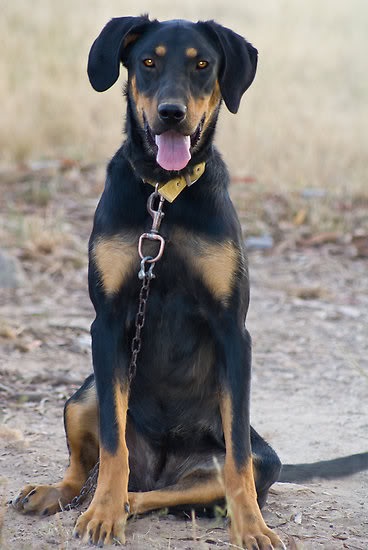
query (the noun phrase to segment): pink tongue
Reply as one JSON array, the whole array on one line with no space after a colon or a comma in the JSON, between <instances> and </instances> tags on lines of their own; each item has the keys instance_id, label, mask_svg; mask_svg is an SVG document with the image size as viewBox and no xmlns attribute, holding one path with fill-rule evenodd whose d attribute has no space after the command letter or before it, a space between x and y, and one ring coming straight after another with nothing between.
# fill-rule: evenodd
<instances>
[{"instance_id":1,"label":"pink tongue","mask_svg":"<svg viewBox=\"0 0 368 550\"><path fill-rule=\"evenodd\" d=\"M155 135L155 142L158 147L158 151L156 159L159 165L166 170L180 170L184 168L191 158L190 149L190 136L184 136L172 130L169 130L160 135Z\"/></svg>"}]
</instances>

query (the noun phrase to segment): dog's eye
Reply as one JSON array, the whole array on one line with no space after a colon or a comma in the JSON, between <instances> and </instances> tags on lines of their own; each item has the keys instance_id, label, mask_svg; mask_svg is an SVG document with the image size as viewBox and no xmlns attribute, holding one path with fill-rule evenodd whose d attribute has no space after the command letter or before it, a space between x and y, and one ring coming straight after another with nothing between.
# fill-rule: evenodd
<instances>
[{"instance_id":1,"label":"dog's eye","mask_svg":"<svg viewBox=\"0 0 368 550\"><path fill-rule=\"evenodd\" d=\"M153 59L152 58L148 58L143 60L143 63L145 66L150 68L155 67L155 63Z\"/></svg>"},{"instance_id":2,"label":"dog's eye","mask_svg":"<svg viewBox=\"0 0 368 550\"><path fill-rule=\"evenodd\" d=\"M196 68L200 70L203 69L205 69L209 64L208 62L204 60L201 60L197 62Z\"/></svg>"}]
</instances>

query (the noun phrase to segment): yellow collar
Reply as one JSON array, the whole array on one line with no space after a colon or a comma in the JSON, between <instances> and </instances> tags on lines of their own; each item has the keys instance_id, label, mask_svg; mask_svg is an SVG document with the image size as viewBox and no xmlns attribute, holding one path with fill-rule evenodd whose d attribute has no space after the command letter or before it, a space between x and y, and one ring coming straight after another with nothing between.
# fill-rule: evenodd
<instances>
[{"instance_id":1,"label":"yellow collar","mask_svg":"<svg viewBox=\"0 0 368 550\"><path fill-rule=\"evenodd\" d=\"M171 203L176 199L179 194L183 191L185 187L190 186L198 180L203 174L205 170L206 165L205 161L194 166L193 170L191 174L187 176L179 176L163 184L159 184L158 193ZM152 180L145 180L145 181L155 187L157 182Z\"/></svg>"}]
</instances>

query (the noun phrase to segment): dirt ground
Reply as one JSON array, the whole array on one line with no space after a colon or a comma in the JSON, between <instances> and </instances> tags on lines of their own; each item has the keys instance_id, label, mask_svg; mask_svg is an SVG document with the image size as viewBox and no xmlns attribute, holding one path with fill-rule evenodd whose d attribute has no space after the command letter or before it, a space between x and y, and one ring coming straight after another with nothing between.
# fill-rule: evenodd
<instances>
[{"instance_id":1,"label":"dirt ground","mask_svg":"<svg viewBox=\"0 0 368 550\"><path fill-rule=\"evenodd\" d=\"M79 512L66 512L42 519L20 515L5 505L27 481L50 482L60 479L67 462L62 415L64 401L91 371L89 327L94 315L87 296L86 273L86 248L94 210L103 179L102 171L87 167L59 166L35 173L24 170L1 177L1 211L7 210L7 222L0 225L0 236L8 251L20 260L24 273L23 283L16 290L3 290L0 295L0 399L1 403L0 446L0 499L3 521L0 547L6 549L83 549L85 545L71 539L72 527ZM364 253L357 254L349 237L339 235L316 238L299 206L292 216L289 212L292 198L267 195L277 219L265 217L264 227L274 239L270 250L250 250L251 305L248 323L254 346L252 401L252 424L277 450L284 463L315 461L368 450L368 260ZM276 484L272 490L264 514L268 524L280 534L289 549L363 550L368 548L368 471L343 480L314 482L307 485ZM127 549L212 549L230 547L225 520L173 516L164 511L128 521ZM257 189L246 183L234 185L233 194L247 233L254 228L248 220L248 207ZM280 214L280 203L289 205ZM306 209L314 209L309 201ZM348 214L354 218L356 210Z\"/></svg>"}]
</instances>

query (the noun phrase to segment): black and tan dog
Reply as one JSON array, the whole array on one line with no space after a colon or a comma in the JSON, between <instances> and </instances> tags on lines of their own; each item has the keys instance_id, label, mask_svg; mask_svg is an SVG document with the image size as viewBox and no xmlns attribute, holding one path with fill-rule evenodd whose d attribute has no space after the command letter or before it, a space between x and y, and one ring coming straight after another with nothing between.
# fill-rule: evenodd
<instances>
[{"instance_id":1,"label":"black and tan dog","mask_svg":"<svg viewBox=\"0 0 368 550\"><path fill-rule=\"evenodd\" d=\"M255 77L258 51L238 34L211 21L194 23L179 20L160 22L143 17L126 17L110 20L91 48L88 71L92 86L100 92L110 88L118 78L121 61L128 68L126 141L109 164L106 186L96 212L90 243L89 291L97 315L91 329L94 373L65 405L65 425L71 462L62 481L52 486L26 486L13 503L18 510L46 515L56 512L77 496L95 462L100 461L97 487L92 502L76 523L74 534L98 545L123 539L127 516L163 507L206 505L226 498L233 543L245 548L265 550L284 547L278 536L266 526L260 511L272 483L278 479L281 465L275 451L250 427L249 406L251 363L251 339L245 327L249 298L247 264L238 219L227 191L229 179L225 165L212 142L222 99L230 111L236 114L242 96ZM140 260L137 250L138 237L152 226L145 204L153 189L148 182L185 187L172 203L165 202L161 232L166 242L163 258L155 265L135 377L128 376L141 283L137 276Z\"/></svg>"}]
</instances>

